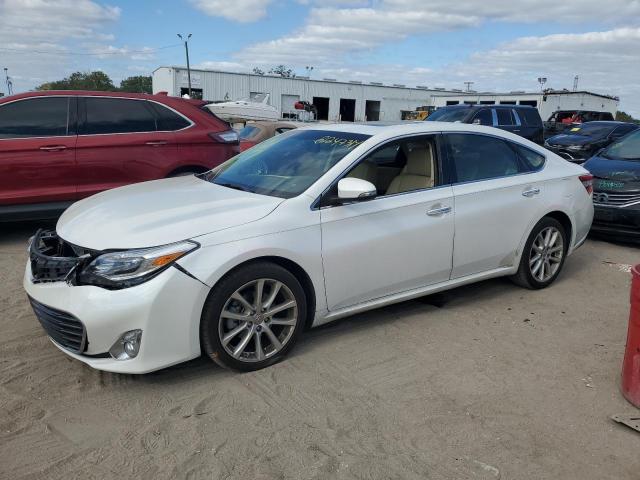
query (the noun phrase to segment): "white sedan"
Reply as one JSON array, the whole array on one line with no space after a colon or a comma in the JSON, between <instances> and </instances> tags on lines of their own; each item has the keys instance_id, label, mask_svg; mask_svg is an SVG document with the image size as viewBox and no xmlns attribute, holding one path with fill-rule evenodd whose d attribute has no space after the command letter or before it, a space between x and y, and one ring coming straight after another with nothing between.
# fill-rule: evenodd
<instances>
[{"instance_id":1,"label":"white sedan","mask_svg":"<svg viewBox=\"0 0 640 480\"><path fill-rule=\"evenodd\" d=\"M359 312L493 277L508 276L521 286L534 289L546 287L557 278L567 257L584 242L593 219L592 178L587 171L516 135L483 126L430 122L400 125L321 125L289 132L266 141L205 174L142 183L104 192L74 204L61 216L55 231L40 231L32 238L24 285L37 317L54 344L67 354L95 368L115 372L146 373L206 354L222 366L244 371L263 368L285 357L304 329Z\"/></svg>"}]
</instances>

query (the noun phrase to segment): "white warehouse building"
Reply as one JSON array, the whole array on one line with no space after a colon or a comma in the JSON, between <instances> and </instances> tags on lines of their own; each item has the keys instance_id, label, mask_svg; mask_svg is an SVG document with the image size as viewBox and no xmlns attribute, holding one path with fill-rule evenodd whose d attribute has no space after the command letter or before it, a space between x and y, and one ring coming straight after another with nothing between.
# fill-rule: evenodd
<instances>
[{"instance_id":1,"label":"white warehouse building","mask_svg":"<svg viewBox=\"0 0 640 480\"><path fill-rule=\"evenodd\" d=\"M397 84L390 85L374 82L365 83L357 81L344 82L333 79L310 79L306 77L286 77L196 69L191 69L192 97L215 102L250 98L258 94L269 94L269 103L277 108L285 118L295 111L294 104L299 101L307 101L317 108L318 120L339 121L393 121L405 119L408 112L419 110L429 110L449 105L466 104L508 104L531 105L538 109L543 120L548 119L556 110L588 110L615 113L619 102L619 98L583 91L576 92L566 90L529 93L525 92L495 93L464 92L456 89L430 88L425 86L409 87ZM173 96L180 96L188 93L188 76L186 67L162 66L153 71L152 78L153 94L164 91Z\"/></svg>"},{"instance_id":2,"label":"white warehouse building","mask_svg":"<svg viewBox=\"0 0 640 480\"><path fill-rule=\"evenodd\" d=\"M414 112L420 107L427 107L431 105L432 98L435 93L445 93L445 89L429 89L425 87L410 88L403 85L384 85L380 83L344 82L331 79L318 80L301 77L288 78L276 76L191 69L192 96L209 101L225 101L251 97L261 93L268 93L270 97L269 103L280 110L286 116L288 112L294 111L294 104L298 101L306 101L316 106L319 120L340 121L370 121L383 120L390 121L403 119L402 111ZM159 67L152 74L153 93L165 91L174 96L183 95L188 92L188 78L186 68L176 67Z\"/></svg>"}]
</instances>

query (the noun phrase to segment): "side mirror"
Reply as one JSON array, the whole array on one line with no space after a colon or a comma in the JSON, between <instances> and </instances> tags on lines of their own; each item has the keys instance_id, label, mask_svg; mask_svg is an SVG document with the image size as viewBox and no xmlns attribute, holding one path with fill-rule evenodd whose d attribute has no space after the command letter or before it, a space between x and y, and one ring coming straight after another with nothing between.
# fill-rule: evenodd
<instances>
[{"instance_id":1,"label":"side mirror","mask_svg":"<svg viewBox=\"0 0 640 480\"><path fill-rule=\"evenodd\" d=\"M338 200L357 201L369 200L376 197L377 193L376 187L371 182L357 178L348 177L341 179L338 183Z\"/></svg>"}]
</instances>

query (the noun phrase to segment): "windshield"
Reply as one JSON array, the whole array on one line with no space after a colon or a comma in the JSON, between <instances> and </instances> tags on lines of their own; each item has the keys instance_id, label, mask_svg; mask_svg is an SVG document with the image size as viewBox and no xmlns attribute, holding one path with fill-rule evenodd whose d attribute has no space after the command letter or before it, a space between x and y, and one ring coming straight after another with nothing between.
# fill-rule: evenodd
<instances>
[{"instance_id":1,"label":"windshield","mask_svg":"<svg viewBox=\"0 0 640 480\"><path fill-rule=\"evenodd\" d=\"M610 159L623 160L640 160L640 130L638 130L628 135L619 141L614 143L601 154L602 157Z\"/></svg>"},{"instance_id":2,"label":"windshield","mask_svg":"<svg viewBox=\"0 0 640 480\"><path fill-rule=\"evenodd\" d=\"M314 130L297 130L286 134L276 136L234 157L201 177L207 181L230 188L266 195L284 198L291 198L302 193L347 154L370 137L369 135L341 132Z\"/></svg>"},{"instance_id":3,"label":"windshield","mask_svg":"<svg viewBox=\"0 0 640 480\"><path fill-rule=\"evenodd\" d=\"M585 123L578 127L571 128L567 133L574 135L577 135L591 137L604 137L608 135L612 130L618 126L616 125L604 125L600 123Z\"/></svg>"},{"instance_id":4,"label":"windshield","mask_svg":"<svg viewBox=\"0 0 640 480\"><path fill-rule=\"evenodd\" d=\"M456 122L462 122L469 113L470 109L466 108L442 108L437 110L428 116L426 120L429 121Z\"/></svg>"}]
</instances>

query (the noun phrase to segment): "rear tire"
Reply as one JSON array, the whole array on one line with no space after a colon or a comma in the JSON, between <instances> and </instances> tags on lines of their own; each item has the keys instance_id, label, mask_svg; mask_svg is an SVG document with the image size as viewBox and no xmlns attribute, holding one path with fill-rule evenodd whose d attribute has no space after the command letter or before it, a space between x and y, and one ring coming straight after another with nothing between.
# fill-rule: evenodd
<instances>
[{"instance_id":1,"label":"rear tire","mask_svg":"<svg viewBox=\"0 0 640 480\"><path fill-rule=\"evenodd\" d=\"M239 268L226 276L212 289L205 303L202 314L200 328L200 335L203 352L220 366L240 371L251 371L260 369L278 362L290 352L298 338L305 324L307 303L303 288L293 274L281 266L268 262L256 262Z\"/></svg>"},{"instance_id":2,"label":"rear tire","mask_svg":"<svg viewBox=\"0 0 640 480\"><path fill-rule=\"evenodd\" d=\"M544 217L533 229L524 247L517 273L509 278L516 284L527 289L542 289L554 282L563 267L568 247L568 243L565 230L561 223L550 217Z\"/></svg>"}]
</instances>

